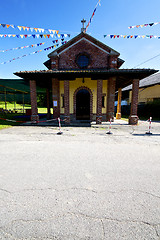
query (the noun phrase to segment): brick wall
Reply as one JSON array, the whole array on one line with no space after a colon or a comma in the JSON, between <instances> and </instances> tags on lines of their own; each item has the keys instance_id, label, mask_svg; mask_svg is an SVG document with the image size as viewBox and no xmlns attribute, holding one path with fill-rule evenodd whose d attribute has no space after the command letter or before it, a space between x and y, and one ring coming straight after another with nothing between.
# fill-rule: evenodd
<instances>
[{"instance_id":1,"label":"brick wall","mask_svg":"<svg viewBox=\"0 0 160 240\"><path fill-rule=\"evenodd\" d=\"M60 54L59 59L59 69L77 69L79 68L76 63L76 56L81 53L87 53L90 57L90 63L88 67L88 69L95 68L107 68L108 66L109 58L107 52L102 51L102 50L83 39L84 40L82 40L74 45L70 48Z\"/></svg>"},{"instance_id":2,"label":"brick wall","mask_svg":"<svg viewBox=\"0 0 160 240\"><path fill-rule=\"evenodd\" d=\"M31 106L31 113L32 113L31 117L31 121L34 122L39 121L38 111L37 106L37 100L36 85L36 81L34 80L30 80L30 90Z\"/></svg>"},{"instance_id":3,"label":"brick wall","mask_svg":"<svg viewBox=\"0 0 160 240\"><path fill-rule=\"evenodd\" d=\"M58 56L54 57L51 57L51 69L58 69L59 67L59 61Z\"/></svg>"},{"instance_id":4,"label":"brick wall","mask_svg":"<svg viewBox=\"0 0 160 240\"><path fill-rule=\"evenodd\" d=\"M60 95L59 91L60 93L59 86L59 80L55 78L52 78L52 92L53 108L53 118L58 118L60 115ZM53 106L55 105L54 102L58 104L57 105L58 106Z\"/></svg>"},{"instance_id":5,"label":"brick wall","mask_svg":"<svg viewBox=\"0 0 160 240\"><path fill-rule=\"evenodd\" d=\"M109 78L108 83L108 88L107 92L108 90L107 97L107 121L111 120L109 119L111 118L113 122L114 120L114 108L115 94L115 90L116 78L114 77L111 78Z\"/></svg>"},{"instance_id":6,"label":"brick wall","mask_svg":"<svg viewBox=\"0 0 160 240\"><path fill-rule=\"evenodd\" d=\"M66 123L70 123L70 114L69 99L69 81L65 80L64 83L64 111L65 121Z\"/></svg>"},{"instance_id":7,"label":"brick wall","mask_svg":"<svg viewBox=\"0 0 160 240\"><path fill-rule=\"evenodd\" d=\"M129 120L129 124L134 125L138 123L137 109L138 107L138 101L139 85L139 79L133 79L132 92L131 110Z\"/></svg>"},{"instance_id":8,"label":"brick wall","mask_svg":"<svg viewBox=\"0 0 160 240\"><path fill-rule=\"evenodd\" d=\"M102 94L103 84L103 80L97 80L97 111L96 122L97 124L101 124L102 120Z\"/></svg>"}]
</instances>

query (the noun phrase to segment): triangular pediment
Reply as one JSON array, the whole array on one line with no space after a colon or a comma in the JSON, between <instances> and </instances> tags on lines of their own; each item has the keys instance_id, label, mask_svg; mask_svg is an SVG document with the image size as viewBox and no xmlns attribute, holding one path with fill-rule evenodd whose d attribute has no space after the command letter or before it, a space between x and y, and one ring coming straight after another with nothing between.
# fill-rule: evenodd
<instances>
[{"instance_id":1,"label":"triangular pediment","mask_svg":"<svg viewBox=\"0 0 160 240\"><path fill-rule=\"evenodd\" d=\"M110 55L114 55L119 56L120 54L120 53L109 47L103 43L99 41L91 36L83 32L81 33L69 41L64 45L63 45L54 51L49 54L48 57L50 58L57 55L57 54L59 55L65 51L66 51L82 41L85 41L98 48L102 51L103 51Z\"/></svg>"}]
</instances>

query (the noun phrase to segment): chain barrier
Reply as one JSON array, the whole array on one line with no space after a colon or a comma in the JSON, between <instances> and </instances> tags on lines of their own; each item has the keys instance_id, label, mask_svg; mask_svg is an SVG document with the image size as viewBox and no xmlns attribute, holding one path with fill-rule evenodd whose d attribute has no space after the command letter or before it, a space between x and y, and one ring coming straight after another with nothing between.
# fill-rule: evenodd
<instances>
[{"instance_id":1,"label":"chain barrier","mask_svg":"<svg viewBox=\"0 0 160 240\"><path fill-rule=\"evenodd\" d=\"M21 121L10 119L0 118L0 120L11 122L24 123L32 123L32 121ZM63 121L64 122L67 120L65 119L63 120L59 118L55 118L57 119L52 119L41 121L35 121L35 123L42 123L56 121L58 120L59 121L58 119L60 119L61 123Z\"/></svg>"}]
</instances>

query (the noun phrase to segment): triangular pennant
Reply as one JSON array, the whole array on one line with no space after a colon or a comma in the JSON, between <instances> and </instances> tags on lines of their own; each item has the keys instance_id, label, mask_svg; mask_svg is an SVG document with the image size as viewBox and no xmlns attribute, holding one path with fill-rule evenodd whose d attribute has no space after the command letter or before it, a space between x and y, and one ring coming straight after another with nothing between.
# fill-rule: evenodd
<instances>
[{"instance_id":1,"label":"triangular pennant","mask_svg":"<svg viewBox=\"0 0 160 240\"><path fill-rule=\"evenodd\" d=\"M11 26L8 24L6 24L7 28L9 28Z\"/></svg>"},{"instance_id":2,"label":"triangular pennant","mask_svg":"<svg viewBox=\"0 0 160 240\"><path fill-rule=\"evenodd\" d=\"M154 24L155 23L150 23L149 26L153 26Z\"/></svg>"},{"instance_id":3,"label":"triangular pennant","mask_svg":"<svg viewBox=\"0 0 160 240\"><path fill-rule=\"evenodd\" d=\"M6 24L1 24L3 28L4 26L5 28Z\"/></svg>"},{"instance_id":4,"label":"triangular pennant","mask_svg":"<svg viewBox=\"0 0 160 240\"><path fill-rule=\"evenodd\" d=\"M17 26L17 27L21 32L22 27L21 26Z\"/></svg>"}]
</instances>

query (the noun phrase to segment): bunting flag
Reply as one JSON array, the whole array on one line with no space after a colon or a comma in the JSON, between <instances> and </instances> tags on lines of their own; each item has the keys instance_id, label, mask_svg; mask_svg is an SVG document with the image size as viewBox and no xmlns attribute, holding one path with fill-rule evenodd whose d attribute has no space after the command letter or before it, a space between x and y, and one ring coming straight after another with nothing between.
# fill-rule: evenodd
<instances>
[{"instance_id":1,"label":"bunting flag","mask_svg":"<svg viewBox=\"0 0 160 240\"><path fill-rule=\"evenodd\" d=\"M53 42L52 40L53 44L60 42L62 43L60 44L66 44L68 42L63 40L65 39L63 38L61 39L53 40Z\"/></svg>"},{"instance_id":2,"label":"bunting flag","mask_svg":"<svg viewBox=\"0 0 160 240\"><path fill-rule=\"evenodd\" d=\"M150 26L150 27L155 25L160 24L160 22L155 22L157 23L152 23L139 25L130 26L128 27L129 29L136 28L141 28L145 27Z\"/></svg>"},{"instance_id":3,"label":"bunting flag","mask_svg":"<svg viewBox=\"0 0 160 240\"><path fill-rule=\"evenodd\" d=\"M22 30L26 31L25 30L29 31L30 29L31 32L36 31L36 32L45 33L43 32L48 31L50 33L56 34L54 33L58 34L60 32L57 30L45 29L41 28L37 28L22 26L18 26L10 24L0 24L0 26L4 27L3 28L7 27L8 29L10 27L14 29L19 29L21 31Z\"/></svg>"},{"instance_id":4,"label":"bunting flag","mask_svg":"<svg viewBox=\"0 0 160 240\"><path fill-rule=\"evenodd\" d=\"M5 50L0 50L0 52L4 52L14 50L22 49L34 47L37 47L45 44L45 42L42 43L34 44L26 46L19 47Z\"/></svg>"},{"instance_id":5,"label":"bunting flag","mask_svg":"<svg viewBox=\"0 0 160 240\"><path fill-rule=\"evenodd\" d=\"M102 0L99 0L95 8L89 21L86 27L85 32L86 32L90 24L91 23L97 9L98 5L100 5L100 1Z\"/></svg>"},{"instance_id":6,"label":"bunting flag","mask_svg":"<svg viewBox=\"0 0 160 240\"><path fill-rule=\"evenodd\" d=\"M160 39L160 36L150 35L112 35L108 34L110 35L104 35L104 38L109 37L112 39L119 38L117 39L122 38L131 39L144 38L142 39L147 38L151 38L149 39L154 38Z\"/></svg>"},{"instance_id":7,"label":"bunting flag","mask_svg":"<svg viewBox=\"0 0 160 240\"><path fill-rule=\"evenodd\" d=\"M27 56L42 52L43 51L45 51L55 48L61 44L55 44L55 45L45 48L41 50L37 51L27 54L24 55L16 58L14 58L8 61L0 63L1 64L6 64L18 59L20 59ZM64 43L65 42L61 43L64 44Z\"/></svg>"},{"instance_id":8,"label":"bunting flag","mask_svg":"<svg viewBox=\"0 0 160 240\"><path fill-rule=\"evenodd\" d=\"M27 35L29 34L24 35L20 34L22 35L12 34L0 34L0 37L3 38L9 37L10 39L10 37L23 38L33 37L34 38L44 38L42 37L47 38L53 38L54 36L54 34L31 34ZM57 34L56 36L59 38L70 37L70 34Z\"/></svg>"}]
</instances>

